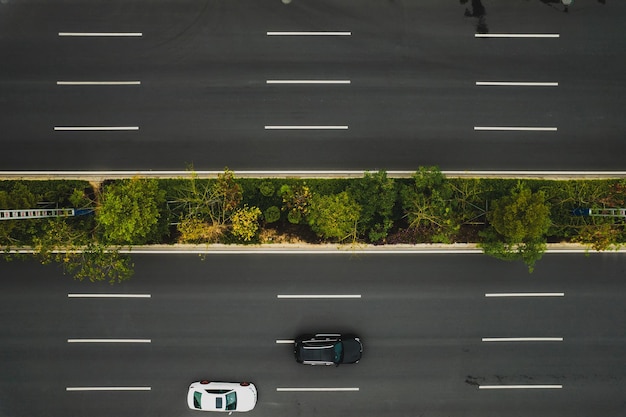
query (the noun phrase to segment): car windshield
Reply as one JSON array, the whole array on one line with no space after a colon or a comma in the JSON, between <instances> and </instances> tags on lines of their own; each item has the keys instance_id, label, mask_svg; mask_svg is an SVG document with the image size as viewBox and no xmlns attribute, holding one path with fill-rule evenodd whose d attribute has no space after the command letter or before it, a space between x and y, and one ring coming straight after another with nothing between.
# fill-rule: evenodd
<instances>
[{"instance_id":1,"label":"car windshield","mask_svg":"<svg viewBox=\"0 0 626 417\"><path fill-rule=\"evenodd\" d=\"M227 394L226 395L226 410L236 410L237 400L236 391L232 391Z\"/></svg>"},{"instance_id":2,"label":"car windshield","mask_svg":"<svg viewBox=\"0 0 626 417\"><path fill-rule=\"evenodd\" d=\"M339 342L334 345L334 362L336 363L340 363L342 359L343 355L343 343L341 342Z\"/></svg>"}]
</instances>

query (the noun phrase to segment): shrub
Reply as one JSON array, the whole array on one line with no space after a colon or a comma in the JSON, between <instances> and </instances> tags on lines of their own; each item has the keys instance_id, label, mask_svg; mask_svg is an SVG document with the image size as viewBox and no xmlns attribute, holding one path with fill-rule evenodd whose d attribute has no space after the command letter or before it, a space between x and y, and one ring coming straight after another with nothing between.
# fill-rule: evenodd
<instances>
[{"instance_id":1,"label":"shrub","mask_svg":"<svg viewBox=\"0 0 626 417\"><path fill-rule=\"evenodd\" d=\"M257 234L259 227L258 219L261 215L261 210L257 207L251 207L245 206L237 210L232 217L232 231L233 235L246 242L252 240Z\"/></svg>"},{"instance_id":2,"label":"shrub","mask_svg":"<svg viewBox=\"0 0 626 417\"><path fill-rule=\"evenodd\" d=\"M275 191L273 183L268 181L265 181L260 184L259 189L262 195L266 197L270 197L275 194L274 193Z\"/></svg>"},{"instance_id":3,"label":"shrub","mask_svg":"<svg viewBox=\"0 0 626 417\"><path fill-rule=\"evenodd\" d=\"M279 220L280 218L280 209L276 206L272 206L265 210L264 215L265 221L268 223L273 223Z\"/></svg>"}]
</instances>

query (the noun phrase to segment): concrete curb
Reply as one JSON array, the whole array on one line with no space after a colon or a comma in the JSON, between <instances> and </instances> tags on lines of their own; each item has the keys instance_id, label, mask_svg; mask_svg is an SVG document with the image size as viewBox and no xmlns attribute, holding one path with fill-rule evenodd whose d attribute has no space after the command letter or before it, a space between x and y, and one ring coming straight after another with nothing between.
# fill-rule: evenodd
<instances>
[{"instance_id":1,"label":"concrete curb","mask_svg":"<svg viewBox=\"0 0 626 417\"><path fill-rule=\"evenodd\" d=\"M128 171L0 171L0 180L71 180L102 181L110 179L119 179L136 177L164 179L181 178L190 178L192 174L200 178L215 178L224 171L173 171L132 170ZM626 171L441 171L444 175L450 178L486 178L572 180L577 179L609 179L626 178ZM361 178L365 172L377 172L374 170L338 170L326 171L322 170L280 171L247 171L243 170L233 171L235 176L239 178L345 178ZM388 178L410 178L416 171L386 171Z\"/></svg>"},{"instance_id":2,"label":"concrete curb","mask_svg":"<svg viewBox=\"0 0 626 417\"><path fill-rule=\"evenodd\" d=\"M129 249L122 249L121 253L140 254L223 254L353 254L483 254L482 250L475 244L452 244L448 245L440 244L392 245L372 245L304 244L276 244L254 245L226 245L222 244L204 245L196 245L177 244L173 245L154 245L136 246ZM548 244L547 253L564 253L579 254L590 253L609 254L626 253L626 248L613 251L598 252L591 250L580 244L558 243L560 244ZM25 248L11 251L9 253L21 253L26 254L33 253L32 249Z\"/></svg>"}]
</instances>

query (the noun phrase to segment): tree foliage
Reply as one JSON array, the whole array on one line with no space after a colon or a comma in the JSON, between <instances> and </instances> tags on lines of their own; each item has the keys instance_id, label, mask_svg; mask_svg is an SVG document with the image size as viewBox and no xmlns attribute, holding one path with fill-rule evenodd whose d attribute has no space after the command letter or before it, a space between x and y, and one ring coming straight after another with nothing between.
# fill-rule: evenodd
<instances>
[{"instance_id":1,"label":"tree foliage","mask_svg":"<svg viewBox=\"0 0 626 417\"><path fill-rule=\"evenodd\" d=\"M261 210L257 207L252 207L244 206L235 212L232 217L232 234L236 237L246 242L250 241L257 235L259 228L258 220L261 215Z\"/></svg>"},{"instance_id":2,"label":"tree foliage","mask_svg":"<svg viewBox=\"0 0 626 417\"><path fill-rule=\"evenodd\" d=\"M207 242L217 242L227 229L233 214L240 204L243 198L242 187L237 182L232 171L226 169L223 174L219 174L216 181L200 181L194 173L190 180L183 183L183 187L178 190L179 195L175 202L182 211L180 222L177 229L181 234L180 241L192 243Z\"/></svg>"},{"instance_id":3,"label":"tree foliage","mask_svg":"<svg viewBox=\"0 0 626 417\"><path fill-rule=\"evenodd\" d=\"M512 193L497 200L492 203L492 209L488 214L488 219L493 229L486 231L481 235L483 239L481 245L486 253L500 258L509 260L520 259L524 261L532 272L535 262L541 258L546 248L546 234L551 226L550 215L550 208L545 198L545 193L541 191L533 192L521 182Z\"/></svg>"},{"instance_id":4,"label":"tree foliage","mask_svg":"<svg viewBox=\"0 0 626 417\"><path fill-rule=\"evenodd\" d=\"M356 238L357 230L357 225L360 217L361 206L345 191L338 194L325 196L314 195L311 201L308 217L309 224L315 233L322 237L331 239L344 240L351 237Z\"/></svg>"},{"instance_id":5,"label":"tree foliage","mask_svg":"<svg viewBox=\"0 0 626 417\"><path fill-rule=\"evenodd\" d=\"M363 178L355 179L347 190L361 208L361 212L358 230L360 235L366 235L370 242L378 242L385 239L394 222L393 218L395 205L398 197L398 192L393 179L388 178L385 171L381 171L374 173L366 172Z\"/></svg>"},{"instance_id":6,"label":"tree foliage","mask_svg":"<svg viewBox=\"0 0 626 417\"><path fill-rule=\"evenodd\" d=\"M305 183L292 186L285 184L281 186L279 192L282 198L283 202L282 210L288 213L287 217L289 222L294 224L298 224L308 215L313 195L309 187Z\"/></svg>"},{"instance_id":7,"label":"tree foliage","mask_svg":"<svg viewBox=\"0 0 626 417\"><path fill-rule=\"evenodd\" d=\"M128 255L119 253L119 248L111 248L107 245L99 243L83 230L75 229L63 218L46 219L43 228L43 235L35 239L33 249L35 254L44 265L55 261L61 265L65 273L72 275L76 279L81 281L86 278L93 282L100 281L107 281L111 284L129 279L133 274L133 265Z\"/></svg>"},{"instance_id":8,"label":"tree foliage","mask_svg":"<svg viewBox=\"0 0 626 417\"><path fill-rule=\"evenodd\" d=\"M165 202L165 193L159 189L158 181L151 179L144 179L135 178L128 180L122 180L104 187L96 213L97 224L102 227L102 235L105 243L134 245L147 243L157 236L160 211Z\"/></svg>"},{"instance_id":9,"label":"tree foliage","mask_svg":"<svg viewBox=\"0 0 626 417\"><path fill-rule=\"evenodd\" d=\"M20 219L18 220L4 220L0 221L0 245L7 246L19 246L30 243L32 237L36 232L35 228L37 220ZM9 191L0 190L0 209L27 209L36 207L38 197L23 183L17 181Z\"/></svg>"},{"instance_id":10,"label":"tree foliage","mask_svg":"<svg viewBox=\"0 0 626 417\"><path fill-rule=\"evenodd\" d=\"M413 176L414 183L410 186L404 188L402 192L403 207L408 218L410 228L419 228L428 230L433 242L452 243L462 224L461 213L457 208L458 201L455 199L453 187L437 167L422 167Z\"/></svg>"}]
</instances>

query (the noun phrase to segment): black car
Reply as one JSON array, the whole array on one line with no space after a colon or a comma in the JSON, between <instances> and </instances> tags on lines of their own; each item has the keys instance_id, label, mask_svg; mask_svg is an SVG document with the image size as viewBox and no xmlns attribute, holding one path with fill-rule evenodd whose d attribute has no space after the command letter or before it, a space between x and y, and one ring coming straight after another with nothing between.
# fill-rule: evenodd
<instances>
[{"instance_id":1,"label":"black car","mask_svg":"<svg viewBox=\"0 0 626 417\"><path fill-rule=\"evenodd\" d=\"M333 365L358 363L362 355L363 347L359 338L353 335L329 334L306 334L295 338L294 351L297 363L312 365Z\"/></svg>"}]
</instances>

